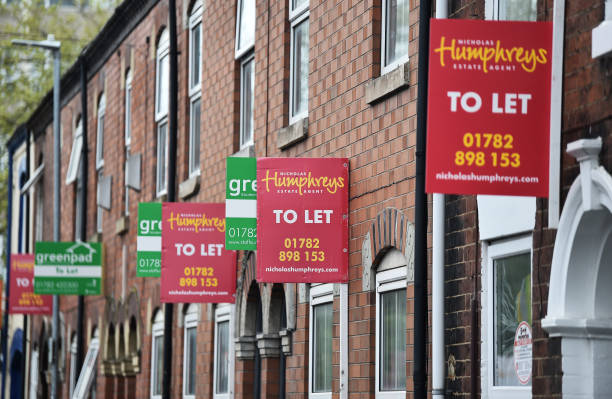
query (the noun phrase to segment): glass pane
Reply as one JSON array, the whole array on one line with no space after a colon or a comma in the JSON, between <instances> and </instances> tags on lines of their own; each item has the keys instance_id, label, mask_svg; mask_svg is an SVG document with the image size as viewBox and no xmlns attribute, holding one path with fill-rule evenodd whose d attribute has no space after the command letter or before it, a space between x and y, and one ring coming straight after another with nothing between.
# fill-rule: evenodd
<instances>
[{"instance_id":1,"label":"glass pane","mask_svg":"<svg viewBox=\"0 0 612 399\"><path fill-rule=\"evenodd\" d=\"M153 352L154 360L154 365L153 376L154 380L153 387L153 395L161 395L162 391L162 381L163 363L162 365L163 336L157 336L154 339L153 347L154 345L154 354Z\"/></svg>"},{"instance_id":2,"label":"glass pane","mask_svg":"<svg viewBox=\"0 0 612 399\"><path fill-rule=\"evenodd\" d=\"M186 369L185 378L185 382L184 394L189 395L194 395L195 393L196 360L196 327L186 329L185 346L185 355L184 355L186 359L185 364Z\"/></svg>"},{"instance_id":3,"label":"glass pane","mask_svg":"<svg viewBox=\"0 0 612 399\"><path fill-rule=\"evenodd\" d=\"M200 167L200 138L201 116L201 101L202 100L198 99L191 104L191 120L190 155L190 173L197 171Z\"/></svg>"},{"instance_id":4,"label":"glass pane","mask_svg":"<svg viewBox=\"0 0 612 399\"><path fill-rule=\"evenodd\" d=\"M131 98L132 90L131 83L126 89L126 110L125 133L125 137L126 145L130 142L131 138Z\"/></svg>"},{"instance_id":5,"label":"glass pane","mask_svg":"<svg viewBox=\"0 0 612 399\"><path fill-rule=\"evenodd\" d=\"M201 59L200 61L201 53L201 24L197 24L196 26L192 28L192 33L191 52L192 56L191 61L191 87L197 86L200 82L200 76L201 74L200 69Z\"/></svg>"},{"instance_id":6,"label":"glass pane","mask_svg":"<svg viewBox=\"0 0 612 399\"><path fill-rule=\"evenodd\" d=\"M309 20L307 19L301 23L294 27L294 36L293 49L294 53L293 58L293 104L292 115L298 115L308 111L308 88L309 34Z\"/></svg>"},{"instance_id":7,"label":"glass pane","mask_svg":"<svg viewBox=\"0 0 612 399\"><path fill-rule=\"evenodd\" d=\"M166 53L158 62L158 67L157 100L157 114L166 114L168 109L169 89L169 58Z\"/></svg>"},{"instance_id":8,"label":"glass pane","mask_svg":"<svg viewBox=\"0 0 612 399\"><path fill-rule=\"evenodd\" d=\"M241 8L240 13L240 20L238 44L238 49L243 49L244 47L252 45L254 43L256 14L255 0L242 0L240 3Z\"/></svg>"},{"instance_id":9,"label":"glass pane","mask_svg":"<svg viewBox=\"0 0 612 399\"><path fill-rule=\"evenodd\" d=\"M525 320L531 327L531 273L530 254L527 253L494 260L494 344L495 348L494 355L494 384L498 386L531 386L530 380L527 384L520 384L514 365L514 340L516 331L520 323Z\"/></svg>"},{"instance_id":10,"label":"glass pane","mask_svg":"<svg viewBox=\"0 0 612 399\"><path fill-rule=\"evenodd\" d=\"M313 307L314 313L314 339L313 345L314 349L313 386L314 392L331 392L332 378L332 334L333 328L332 321L333 303L327 303Z\"/></svg>"},{"instance_id":11,"label":"glass pane","mask_svg":"<svg viewBox=\"0 0 612 399\"><path fill-rule=\"evenodd\" d=\"M158 147L157 156L157 191L159 192L165 190L166 186L166 170L167 148L167 122L163 122L158 128L158 138L157 143Z\"/></svg>"},{"instance_id":12,"label":"glass pane","mask_svg":"<svg viewBox=\"0 0 612 399\"><path fill-rule=\"evenodd\" d=\"M101 113L98 118L97 145L97 163L103 161L104 151L103 153L104 145L104 121L105 117L104 113Z\"/></svg>"},{"instance_id":13,"label":"glass pane","mask_svg":"<svg viewBox=\"0 0 612 399\"><path fill-rule=\"evenodd\" d=\"M241 100L243 109L241 115L242 118L241 123L241 147L252 142L253 134L253 113L254 91L254 60L251 60L243 65L242 79L243 77L242 86L242 96Z\"/></svg>"},{"instance_id":14,"label":"glass pane","mask_svg":"<svg viewBox=\"0 0 612 399\"><path fill-rule=\"evenodd\" d=\"M537 17L537 0L499 0L498 6L499 8L499 13L498 20L504 20L531 21L536 21Z\"/></svg>"},{"instance_id":15,"label":"glass pane","mask_svg":"<svg viewBox=\"0 0 612 399\"><path fill-rule=\"evenodd\" d=\"M385 57L385 65L389 65L408 54L409 26L409 4L408 0L387 0L386 6Z\"/></svg>"},{"instance_id":16,"label":"glass pane","mask_svg":"<svg viewBox=\"0 0 612 399\"><path fill-rule=\"evenodd\" d=\"M308 3L308 0L290 0L292 5L292 11L297 9Z\"/></svg>"},{"instance_id":17,"label":"glass pane","mask_svg":"<svg viewBox=\"0 0 612 399\"><path fill-rule=\"evenodd\" d=\"M217 324L217 343L216 352L217 350L216 365L216 393L228 393L229 375L229 321L225 321Z\"/></svg>"},{"instance_id":18,"label":"glass pane","mask_svg":"<svg viewBox=\"0 0 612 399\"><path fill-rule=\"evenodd\" d=\"M386 292L380 295L380 328L381 332L380 339L380 391L389 391L404 390L406 386L406 289Z\"/></svg>"}]
</instances>

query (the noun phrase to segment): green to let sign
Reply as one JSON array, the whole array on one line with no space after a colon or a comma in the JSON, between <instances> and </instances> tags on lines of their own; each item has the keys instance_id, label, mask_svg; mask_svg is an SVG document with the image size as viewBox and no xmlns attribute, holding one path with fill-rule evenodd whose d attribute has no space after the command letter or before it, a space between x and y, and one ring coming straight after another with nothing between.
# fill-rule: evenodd
<instances>
[{"instance_id":1,"label":"green to let sign","mask_svg":"<svg viewBox=\"0 0 612 399\"><path fill-rule=\"evenodd\" d=\"M256 158L227 157L226 196L226 230L225 247L229 250L256 250L257 234L256 222L257 210L256 203L257 193Z\"/></svg>"},{"instance_id":2,"label":"green to let sign","mask_svg":"<svg viewBox=\"0 0 612 399\"><path fill-rule=\"evenodd\" d=\"M34 294L73 295L101 295L102 265L103 256L101 243L71 242L35 242L34 289Z\"/></svg>"},{"instance_id":3,"label":"green to let sign","mask_svg":"<svg viewBox=\"0 0 612 399\"><path fill-rule=\"evenodd\" d=\"M138 208L138 222L137 245L137 268L136 275L139 277L161 277L161 230L162 208L162 203L156 202L150 203L139 203Z\"/></svg>"}]
</instances>

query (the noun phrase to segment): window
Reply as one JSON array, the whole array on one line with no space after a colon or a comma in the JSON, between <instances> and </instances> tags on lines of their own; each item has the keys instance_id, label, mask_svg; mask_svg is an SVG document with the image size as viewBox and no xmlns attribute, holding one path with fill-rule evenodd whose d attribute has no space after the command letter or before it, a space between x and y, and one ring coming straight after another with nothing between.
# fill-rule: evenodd
<instances>
[{"instance_id":1,"label":"window","mask_svg":"<svg viewBox=\"0 0 612 399\"><path fill-rule=\"evenodd\" d=\"M73 398L74 389L78 378L77 373L77 351L76 334L73 334L71 341L70 350L70 375L69 386L70 398Z\"/></svg>"},{"instance_id":2,"label":"window","mask_svg":"<svg viewBox=\"0 0 612 399\"><path fill-rule=\"evenodd\" d=\"M106 103L105 96L103 93L100 97L98 104L97 127L96 154L96 169L101 169L104 165L104 135L105 117Z\"/></svg>"},{"instance_id":3,"label":"window","mask_svg":"<svg viewBox=\"0 0 612 399\"><path fill-rule=\"evenodd\" d=\"M493 19L504 20L527 21L537 21L537 0L493 0Z\"/></svg>"},{"instance_id":4,"label":"window","mask_svg":"<svg viewBox=\"0 0 612 399\"><path fill-rule=\"evenodd\" d=\"M487 316L486 331L482 333L486 340L488 393L490 398L531 398L531 353L532 323L531 306L532 302L531 289L531 235L521 238L502 241L492 244L487 248L486 279L486 289L483 301L483 315ZM527 338L521 343L522 338Z\"/></svg>"},{"instance_id":5,"label":"window","mask_svg":"<svg viewBox=\"0 0 612 399\"><path fill-rule=\"evenodd\" d=\"M102 206L98 205L97 204L96 223L96 230L99 234L103 232L103 210ZM104 177L103 175L103 171L99 169L98 174L98 186L97 195L100 196L101 194L100 187L100 183ZM80 191L84 188L80 187ZM80 204L81 207L84 204ZM81 233L79 232L75 232L79 234Z\"/></svg>"},{"instance_id":6,"label":"window","mask_svg":"<svg viewBox=\"0 0 612 399\"><path fill-rule=\"evenodd\" d=\"M376 373L375 377L376 391L376 398L405 398L406 382L406 274L405 258L399 251L393 250L384 257L377 270L376 279Z\"/></svg>"},{"instance_id":7,"label":"window","mask_svg":"<svg viewBox=\"0 0 612 399\"><path fill-rule=\"evenodd\" d=\"M36 187L36 210L35 241L42 241L43 239L44 210L44 199L43 186L42 182L39 182Z\"/></svg>"},{"instance_id":8,"label":"window","mask_svg":"<svg viewBox=\"0 0 612 399\"><path fill-rule=\"evenodd\" d=\"M184 331L184 343L183 366L183 399L191 399L195 398L196 376L196 357L197 349L196 342L198 319L198 307L195 303L188 306L185 316Z\"/></svg>"},{"instance_id":9,"label":"window","mask_svg":"<svg viewBox=\"0 0 612 399\"><path fill-rule=\"evenodd\" d=\"M167 145L168 147L168 112L169 90L169 35L166 28L160 36L157 52L156 110L157 134L157 154L156 177L156 193L158 197L166 193L167 178L168 156Z\"/></svg>"},{"instance_id":10,"label":"window","mask_svg":"<svg viewBox=\"0 0 612 399\"><path fill-rule=\"evenodd\" d=\"M289 0L290 4L290 10L289 14L291 26L291 49L290 72L290 124L292 124L300 119L305 118L308 114L308 94L309 52L309 19L308 0Z\"/></svg>"},{"instance_id":11,"label":"window","mask_svg":"<svg viewBox=\"0 0 612 399\"><path fill-rule=\"evenodd\" d=\"M314 398L331 398L332 384L332 356L333 320L333 284L321 284L312 287L310 293L310 304L311 308L310 327L310 349L309 376L309 397Z\"/></svg>"},{"instance_id":12,"label":"window","mask_svg":"<svg viewBox=\"0 0 612 399\"><path fill-rule=\"evenodd\" d=\"M233 362L232 323L232 318L233 306L228 304L219 304L215 312L215 329L214 344L213 393L215 399L229 398L232 394L233 384L233 374L234 366Z\"/></svg>"},{"instance_id":13,"label":"window","mask_svg":"<svg viewBox=\"0 0 612 399\"><path fill-rule=\"evenodd\" d=\"M125 154L126 158L124 171L125 175L124 183L125 191L125 203L124 207L126 216L129 216L129 192L127 170L128 172L128 159L130 155L131 139L131 124L132 120L131 116L132 104L132 74L131 69L127 71L125 83Z\"/></svg>"},{"instance_id":14,"label":"window","mask_svg":"<svg viewBox=\"0 0 612 399\"><path fill-rule=\"evenodd\" d=\"M238 0L237 9L236 40L235 50L236 54L236 58L239 58L247 52L254 46L256 21L256 13L255 0Z\"/></svg>"},{"instance_id":15,"label":"window","mask_svg":"<svg viewBox=\"0 0 612 399\"><path fill-rule=\"evenodd\" d=\"M162 383L163 363L162 365L163 349L164 315L162 311L158 310L155 315L152 327L152 343L151 374L150 378L151 386L151 399L160 399L162 394Z\"/></svg>"},{"instance_id":16,"label":"window","mask_svg":"<svg viewBox=\"0 0 612 399\"><path fill-rule=\"evenodd\" d=\"M252 55L241 62L241 73L240 118L240 145L241 149L253 144L253 115L254 93L254 58Z\"/></svg>"},{"instance_id":17,"label":"window","mask_svg":"<svg viewBox=\"0 0 612 399\"><path fill-rule=\"evenodd\" d=\"M190 118L189 141L189 177L200 175L200 140L201 118L201 50L202 42L201 38L202 34L201 24L202 18L202 2L197 2L194 6L189 20L190 32L190 53L189 70Z\"/></svg>"},{"instance_id":18,"label":"window","mask_svg":"<svg viewBox=\"0 0 612 399\"><path fill-rule=\"evenodd\" d=\"M66 179L66 184L71 184L76 180L79 168L83 142L82 135L82 124L81 119L79 116L75 131L74 137Z\"/></svg>"},{"instance_id":19,"label":"window","mask_svg":"<svg viewBox=\"0 0 612 399\"><path fill-rule=\"evenodd\" d=\"M408 61L409 27L409 0L383 0L382 5L382 32L381 55L382 73L386 73L392 70L398 66Z\"/></svg>"}]
</instances>

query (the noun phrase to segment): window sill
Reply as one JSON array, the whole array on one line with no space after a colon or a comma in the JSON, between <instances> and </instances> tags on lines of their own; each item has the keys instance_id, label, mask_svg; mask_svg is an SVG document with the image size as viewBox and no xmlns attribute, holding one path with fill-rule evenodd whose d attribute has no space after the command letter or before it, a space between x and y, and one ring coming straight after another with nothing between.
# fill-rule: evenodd
<instances>
[{"instance_id":1,"label":"window sill","mask_svg":"<svg viewBox=\"0 0 612 399\"><path fill-rule=\"evenodd\" d=\"M277 147L282 150L284 150L288 148L294 144L303 140L308 136L308 117L305 117L286 127L280 129L277 134Z\"/></svg>"},{"instance_id":2,"label":"window sill","mask_svg":"<svg viewBox=\"0 0 612 399\"><path fill-rule=\"evenodd\" d=\"M178 195L180 199L185 199L197 193L199 189L200 181L200 176L196 175L186 180L179 184L179 189Z\"/></svg>"},{"instance_id":3,"label":"window sill","mask_svg":"<svg viewBox=\"0 0 612 399\"><path fill-rule=\"evenodd\" d=\"M101 233L97 232L98 233L94 233L89 239L88 242L97 243L99 243L101 240Z\"/></svg>"},{"instance_id":4,"label":"window sill","mask_svg":"<svg viewBox=\"0 0 612 399\"><path fill-rule=\"evenodd\" d=\"M241 149L232 155L232 157L255 157L255 149L253 144L250 144Z\"/></svg>"},{"instance_id":5,"label":"window sill","mask_svg":"<svg viewBox=\"0 0 612 399\"><path fill-rule=\"evenodd\" d=\"M366 103L371 104L375 103L400 90L409 86L410 80L410 66L408 61L392 71L372 80L366 84L365 95Z\"/></svg>"},{"instance_id":6,"label":"window sill","mask_svg":"<svg viewBox=\"0 0 612 399\"><path fill-rule=\"evenodd\" d=\"M612 56L612 21L608 20L605 20L592 30L592 58L597 58L603 56Z\"/></svg>"},{"instance_id":7,"label":"window sill","mask_svg":"<svg viewBox=\"0 0 612 399\"><path fill-rule=\"evenodd\" d=\"M126 232L127 232L129 225L129 217L124 215L117 220L116 223L115 231L116 235L120 235Z\"/></svg>"}]
</instances>

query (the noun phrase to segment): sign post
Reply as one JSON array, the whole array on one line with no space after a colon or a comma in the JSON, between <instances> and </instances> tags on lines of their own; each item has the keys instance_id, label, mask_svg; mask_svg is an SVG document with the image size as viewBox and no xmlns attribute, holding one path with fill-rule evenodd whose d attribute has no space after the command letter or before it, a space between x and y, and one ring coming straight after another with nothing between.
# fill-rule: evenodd
<instances>
[{"instance_id":1,"label":"sign post","mask_svg":"<svg viewBox=\"0 0 612 399\"><path fill-rule=\"evenodd\" d=\"M257 238L257 208L256 204L257 192L257 179L256 158L251 158L227 157L226 178L226 221L227 223L225 245L226 249L239 250L256 250Z\"/></svg>"},{"instance_id":2,"label":"sign post","mask_svg":"<svg viewBox=\"0 0 612 399\"><path fill-rule=\"evenodd\" d=\"M35 246L34 290L36 294L71 295L101 295L102 263L103 256L101 243L69 242L37 242Z\"/></svg>"},{"instance_id":3,"label":"sign post","mask_svg":"<svg viewBox=\"0 0 612 399\"><path fill-rule=\"evenodd\" d=\"M11 261L9 310L9 314L52 314L52 296L44 295L38 295L34 293L34 255L28 254L11 254Z\"/></svg>"},{"instance_id":4,"label":"sign post","mask_svg":"<svg viewBox=\"0 0 612 399\"><path fill-rule=\"evenodd\" d=\"M225 204L187 203L164 203L162 207L162 244L161 301L166 303L181 302L235 303L236 283L236 251L225 250Z\"/></svg>"},{"instance_id":5,"label":"sign post","mask_svg":"<svg viewBox=\"0 0 612 399\"><path fill-rule=\"evenodd\" d=\"M257 163L258 195L257 282L348 282L348 158L260 158Z\"/></svg>"},{"instance_id":6,"label":"sign post","mask_svg":"<svg viewBox=\"0 0 612 399\"><path fill-rule=\"evenodd\" d=\"M548 22L528 22L433 19L431 23L429 80L426 191L432 193L507 195L548 197L550 87L552 46L552 24Z\"/></svg>"},{"instance_id":7,"label":"sign post","mask_svg":"<svg viewBox=\"0 0 612 399\"><path fill-rule=\"evenodd\" d=\"M161 273L161 226L162 204L153 202L154 203L138 203L138 224L137 247L137 268L136 273L137 277L160 277Z\"/></svg>"}]
</instances>

